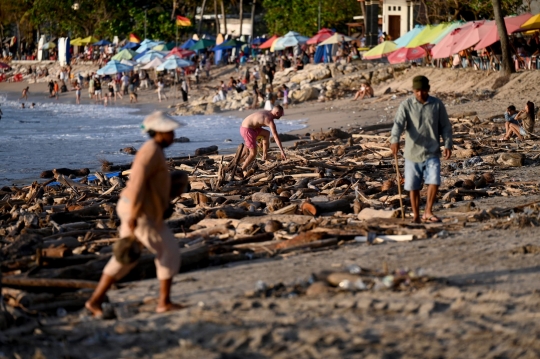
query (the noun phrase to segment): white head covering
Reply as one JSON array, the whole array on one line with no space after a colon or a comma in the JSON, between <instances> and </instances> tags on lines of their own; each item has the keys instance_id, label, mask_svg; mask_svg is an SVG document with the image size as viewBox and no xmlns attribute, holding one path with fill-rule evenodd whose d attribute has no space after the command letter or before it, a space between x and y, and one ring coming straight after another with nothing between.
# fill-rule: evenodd
<instances>
[{"instance_id":1,"label":"white head covering","mask_svg":"<svg viewBox=\"0 0 540 359\"><path fill-rule=\"evenodd\" d=\"M161 111L156 111L146 117L143 122L141 127L145 133L151 130L158 132L169 132L175 130L183 125L165 113Z\"/></svg>"}]
</instances>

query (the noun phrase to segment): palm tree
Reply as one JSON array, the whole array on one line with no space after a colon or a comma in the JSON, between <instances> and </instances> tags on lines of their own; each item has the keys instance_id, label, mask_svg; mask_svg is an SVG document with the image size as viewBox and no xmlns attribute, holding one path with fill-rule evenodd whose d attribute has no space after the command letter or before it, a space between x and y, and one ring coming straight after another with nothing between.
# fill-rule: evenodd
<instances>
[{"instance_id":1,"label":"palm tree","mask_svg":"<svg viewBox=\"0 0 540 359\"><path fill-rule=\"evenodd\" d=\"M502 67L501 72L505 75L509 75L515 71L515 69L512 65L511 57L506 27L502 13L501 4L501 0L492 0L492 2L494 13L494 17L497 27L500 39L501 44L502 56Z\"/></svg>"},{"instance_id":2,"label":"palm tree","mask_svg":"<svg viewBox=\"0 0 540 359\"><path fill-rule=\"evenodd\" d=\"M240 21L239 30L239 36L242 36L242 32L243 16L243 0L239 0L239 23Z\"/></svg>"},{"instance_id":3,"label":"palm tree","mask_svg":"<svg viewBox=\"0 0 540 359\"><path fill-rule=\"evenodd\" d=\"M200 21L198 27L197 35L200 36L202 25L204 13L205 8L206 4L206 0L203 0L201 8Z\"/></svg>"}]
</instances>

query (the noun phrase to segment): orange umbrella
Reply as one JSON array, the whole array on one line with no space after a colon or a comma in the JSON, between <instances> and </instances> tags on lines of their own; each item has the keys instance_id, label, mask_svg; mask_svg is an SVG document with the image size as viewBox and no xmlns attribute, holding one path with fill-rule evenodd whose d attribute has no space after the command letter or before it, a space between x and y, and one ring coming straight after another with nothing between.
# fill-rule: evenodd
<instances>
[{"instance_id":1,"label":"orange umbrella","mask_svg":"<svg viewBox=\"0 0 540 359\"><path fill-rule=\"evenodd\" d=\"M278 36L276 35L274 35L258 47L261 49L267 49L271 48L272 44L278 39Z\"/></svg>"}]
</instances>

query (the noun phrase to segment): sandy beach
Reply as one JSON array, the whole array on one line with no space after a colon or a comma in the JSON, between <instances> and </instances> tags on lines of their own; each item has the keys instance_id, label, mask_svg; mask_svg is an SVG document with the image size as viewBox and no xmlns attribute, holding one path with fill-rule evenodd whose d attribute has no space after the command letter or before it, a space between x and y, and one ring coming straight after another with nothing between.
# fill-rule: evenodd
<instances>
[{"instance_id":1,"label":"sandy beach","mask_svg":"<svg viewBox=\"0 0 540 359\"><path fill-rule=\"evenodd\" d=\"M423 74L430 78L433 94L443 99L452 118L465 118L460 130L461 146L473 141L484 151L518 153L526 157L519 166L492 165L489 169L501 189L496 193L448 204L440 199L434 209L454 229L422 240L374 245L348 240L327 248L293 252L261 259L246 260L192 270L174 277L173 300L188 305L186 310L158 315L153 312L158 284L156 279L122 283L108 294L110 302L122 308L118 319L99 320L88 317L83 311L48 317L0 332L0 355L10 358L172 358L366 358L540 358L538 313L540 309L539 255L540 251L534 218L517 223L515 214L536 216L539 202L536 139L520 144L498 144L491 131L489 140L479 139L474 128L466 127L473 121L491 126L493 119L502 117L507 105L514 104L519 110L529 100L540 104L540 94L535 91L540 75L538 71L518 73L497 86L497 73L468 70L416 68L375 87L375 98L352 102L352 93L327 102L308 101L286 109L285 119L306 119L307 128L294 132L300 135L336 128L345 129L380 124L389 126L369 135L380 139L381 150L399 103L407 96L413 76ZM349 271L352 265L368 270L391 272L413 270L432 279L416 290L323 290L309 294L292 292L282 296L256 296L257 290L281 284L288 288L313 282L313 275L326 271ZM125 99L118 104L137 107L144 111L167 109L179 100L158 103L155 92L141 91L138 104L130 105ZM368 182L384 183L378 174L383 168L392 169L392 162L384 163L380 155L362 175L372 176ZM49 101L45 84L30 85L29 102ZM473 201L477 216L463 221L456 208ZM25 84L0 84L0 90L13 100ZM447 179L453 176L452 164L457 166L466 160L453 158L443 163ZM213 85L230 75L227 69L216 69ZM460 177L479 175L482 171L461 166ZM60 103L75 103L74 93L61 94ZM333 213L323 218L330 223L339 222L341 214ZM223 112L242 118L254 110ZM504 216L490 216L496 208L505 209ZM202 86L191 94L196 97L209 90ZM342 142L334 141L330 146L338 146ZM83 90L83 104L88 101Z\"/></svg>"}]
</instances>

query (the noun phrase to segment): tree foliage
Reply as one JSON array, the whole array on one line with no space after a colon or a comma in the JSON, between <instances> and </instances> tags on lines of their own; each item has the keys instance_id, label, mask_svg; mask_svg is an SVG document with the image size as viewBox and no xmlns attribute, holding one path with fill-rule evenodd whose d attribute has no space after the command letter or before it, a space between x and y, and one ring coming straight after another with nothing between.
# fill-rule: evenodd
<instances>
[{"instance_id":1,"label":"tree foliage","mask_svg":"<svg viewBox=\"0 0 540 359\"><path fill-rule=\"evenodd\" d=\"M316 33L318 29L319 0L263 0L262 5L265 10L265 19L269 33L279 34L282 35L289 31L296 31L304 35L312 35ZM359 3L355 0L321 0L321 27L333 28L341 32L347 32L346 22L353 22L353 16L361 14Z\"/></svg>"},{"instance_id":2,"label":"tree foliage","mask_svg":"<svg viewBox=\"0 0 540 359\"><path fill-rule=\"evenodd\" d=\"M491 0L470 0L466 1L458 0L422 0L422 4L426 11L425 20L420 22L433 23L461 20L468 20L493 19L493 6ZM501 0L501 10L504 16L515 14L520 10L523 10L523 0Z\"/></svg>"}]
</instances>

